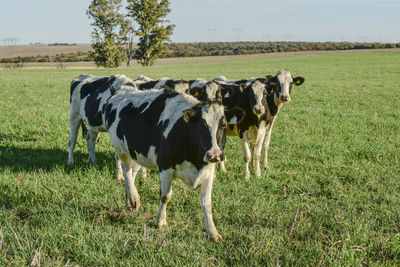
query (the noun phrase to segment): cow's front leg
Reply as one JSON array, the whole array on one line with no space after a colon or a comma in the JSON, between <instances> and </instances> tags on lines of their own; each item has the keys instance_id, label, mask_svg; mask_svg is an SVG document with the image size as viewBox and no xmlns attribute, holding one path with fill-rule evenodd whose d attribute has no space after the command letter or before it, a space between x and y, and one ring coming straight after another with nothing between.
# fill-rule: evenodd
<instances>
[{"instance_id":1,"label":"cow's front leg","mask_svg":"<svg viewBox=\"0 0 400 267\"><path fill-rule=\"evenodd\" d=\"M132 161L130 157L124 154L119 156L120 160L121 158L123 172L124 174L125 187L126 191L126 204L128 209L131 207L137 210L140 206L140 197L138 193L137 189L135 185L135 178L139 169L140 169L140 165L133 161Z\"/></svg>"},{"instance_id":2,"label":"cow's front leg","mask_svg":"<svg viewBox=\"0 0 400 267\"><path fill-rule=\"evenodd\" d=\"M250 177L249 164L251 157L251 155L248 143L246 133L245 135L244 133L243 138L239 138L242 151L243 158L245 166L244 171L244 176L247 181Z\"/></svg>"},{"instance_id":3,"label":"cow's front leg","mask_svg":"<svg viewBox=\"0 0 400 267\"><path fill-rule=\"evenodd\" d=\"M219 164L220 170L224 173L228 172L227 171L225 165L225 159L223 162L222 160Z\"/></svg>"},{"instance_id":4,"label":"cow's front leg","mask_svg":"<svg viewBox=\"0 0 400 267\"><path fill-rule=\"evenodd\" d=\"M99 133L95 131L91 130L89 130L89 132L87 136L87 144L89 155L90 162L93 166L94 165L96 164L95 153L95 147L96 143Z\"/></svg>"},{"instance_id":5,"label":"cow's front leg","mask_svg":"<svg viewBox=\"0 0 400 267\"><path fill-rule=\"evenodd\" d=\"M142 178L147 178L147 169L145 167L141 167L141 174Z\"/></svg>"},{"instance_id":6,"label":"cow's front leg","mask_svg":"<svg viewBox=\"0 0 400 267\"><path fill-rule=\"evenodd\" d=\"M160 228L167 225L166 216L166 207L172 195L172 186L171 188L173 169L168 169L170 170L165 170L159 173L160 185L160 204L159 209L156 216L156 227Z\"/></svg>"},{"instance_id":7,"label":"cow's front leg","mask_svg":"<svg viewBox=\"0 0 400 267\"><path fill-rule=\"evenodd\" d=\"M213 181L215 174L215 166L216 165L212 164L214 166L210 166L211 169L208 177L204 179L201 185L200 198L201 205L204 213L205 218L206 230L207 236L211 238L214 242L216 242L223 239L222 238L221 236L218 232L213 221L212 212L212 206L211 195L213 183Z\"/></svg>"}]
</instances>

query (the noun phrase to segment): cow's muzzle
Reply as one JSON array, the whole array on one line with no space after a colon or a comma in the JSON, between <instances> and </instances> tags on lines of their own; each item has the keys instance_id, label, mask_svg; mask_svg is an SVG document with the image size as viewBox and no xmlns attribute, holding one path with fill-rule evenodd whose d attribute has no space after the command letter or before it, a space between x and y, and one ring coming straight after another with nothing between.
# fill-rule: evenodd
<instances>
[{"instance_id":1,"label":"cow's muzzle","mask_svg":"<svg viewBox=\"0 0 400 267\"><path fill-rule=\"evenodd\" d=\"M261 115L264 114L265 110L264 106L260 105L256 105L253 109L253 113L257 115Z\"/></svg>"},{"instance_id":2,"label":"cow's muzzle","mask_svg":"<svg viewBox=\"0 0 400 267\"><path fill-rule=\"evenodd\" d=\"M283 102L289 102L290 100L290 96L288 95L280 95L280 100Z\"/></svg>"},{"instance_id":3,"label":"cow's muzzle","mask_svg":"<svg viewBox=\"0 0 400 267\"><path fill-rule=\"evenodd\" d=\"M205 162L214 163L220 162L222 159L222 152L219 150L215 150L213 151L208 151L205 156Z\"/></svg>"}]
</instances>

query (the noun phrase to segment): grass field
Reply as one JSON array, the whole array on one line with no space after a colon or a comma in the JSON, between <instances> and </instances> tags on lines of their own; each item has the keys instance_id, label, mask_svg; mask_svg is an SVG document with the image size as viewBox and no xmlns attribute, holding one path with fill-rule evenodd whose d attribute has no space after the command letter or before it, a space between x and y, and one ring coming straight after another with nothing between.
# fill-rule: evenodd
<instances>
[{"instance_id":1,"label":"grass field","mask_svg":"<svg viewBox=\"0 0 400 267\"><path fill-rule=\"evenodd\" d=\"M275 74L278 69L289 68L295 76L305 76L305 84L292 90L292 101L283 107L272 133L270 153L270 170L262 170L262 178L252 177L247 183L242 176L243 169L239 145L236 139L228 138L226 152L230 162L227 175L218 171L213 190L214 222L225 241L214 244L206 238L204 221L197 191L191 191L179 180L173 181L173 196L168 205L168 227L163 229L153 227L159 202L159 184L157 174L153 172L148 179L137 178L137 183L142 205L138 211L128 212L125 207L125 186L114 179L114 164L112 146L107 134L103 134L97 147L97 166L90 168L85 141L79 136L75 156L75 167L66 167L69 126L69 82L85 70L0 70L0 255L0 266L39 264L43 266L73 265L92 266L161 266L198 265L202 266L249 265L345 266L368 265L400 265L400 100L399 96L400 70L400 54L352 53L248 61L195 64L187 64L126 69L92 69L89 73L97 75L125 74L133 78L141 74L155 78L164 77L189 79L197 77L212 78L219 75L234 79Z\"/></svg>"}]
</instances>

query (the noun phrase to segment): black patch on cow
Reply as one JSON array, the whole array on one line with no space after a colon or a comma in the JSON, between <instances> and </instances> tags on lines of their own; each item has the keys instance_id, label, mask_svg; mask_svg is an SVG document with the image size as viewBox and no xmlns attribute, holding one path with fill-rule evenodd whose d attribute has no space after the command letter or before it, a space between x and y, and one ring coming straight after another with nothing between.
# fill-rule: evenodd
<instances>
[{"instance_id":1,"label":"black patch on cow","mask_svg":"<svg viewBox=\"0 0 400 267\"><path fill-rule=\"evenodd\" d=\"M198 170L208 164L203 161L204 156L208 150L212 148L211 137L205 120L200 117L196 122L190 123L185 122L183 118L178 119L168 136L168 138L163 140L158 156L157 163L160 171L175 167L185 161L191 162ZM218 131L217 138L218 143L222 146L221 149L225 146L225 130L221 131ZM201 113L201 106L192 107L196 112Z\"/></svg>"},{"instance_id":2,"label":"black patch on cow","mask_svg":"<svg viewBox=\"0 0 400 267\"><path fill-rule=\"evenodd\" d=\"M70 104L72 100L72 96L76 88L79 84L81 81L77 80L73 80L71 83L70 90Z\"/></svg>"},{"instance_id":3,"label":"black patch on cow","mask_svg":"<svg viewBox=\"0 0 400 267\"><path fill-rule=\"evenodd\" d=\"M81 99L83 99L89 95L96 93L97 96L101 93L105 91L109 90L109 86L110 82L109 81L109 77L105 77L94 81L83 84L81 88Z\"/></svg>"},{"instance_id":4,"label":"black patch on cow","mask_svg":"<svg viewBox=\"0 0 400 267\"><path fill-rule=\"evenodd\" d=\"M279 109L277 105L276 106L274 98L275 96L274 94L267 96L267 102L268 108L270 112L271 116L275 116L279 111Z\"/></svg>"},{"instance_id":5,"label":"black patch on cow","mask_svg":"<svg viewBox=\"0 0 400 267\"><path fill-rule=\"evenodd\" d=\"M102 112L104 111L103 107L100 107L100 103L102 98L101 94L105 93L107 90L111 95L110 85L117 79L113 76L111 77L107 77L101 78L92 82L85 83L81 89L81 99L84 99L86 96L86 100L84 108L86 117L88 118L89 125L93 127L100 126L103 124L102 116Z\"/></svg>"},{"instance_id":6,"label":"black patch on cow","mask_svg":"<svg viewBox=\"0 0 400 267\"><path fill-rule=\"evenodd\" d=\"M138 89L141 90L149 90L154 88L155 86L159 81L157 80L155 81L150 81L137 85Z\"/></svg>"},{"instance_id":7,"label":"black patch on cow","mask_svg":"<svg viewBox=\"0 0 400 267\"><path fill-rule=\"evenodd\" d=\"M104 105L106 106L105 111L105 117L107 118L106 121L106 126L108 130L114 122L116 118L116 109L112 109L112 105Z\"/></svg>"},{"instance_id":8,"label":"black patch on cow","mask_svg":"<svg viewBox=\"0 0 400 267\"><path fill-rule=\"evenodd\" d=\"M156 147L156 153L158 152L163 130L168 125L169 121L158 124L159 117L165 108L166 99L177 95L177 93L172 93L168 91L164 91L164 93L157 97L150 105L146 102L138 107L134 107L131 103L124 107L119 113L119 118L120 120L117 127L117 134L118 138L127 140L128 147L132 158L136 160L136 153L139 153L145 156L147 156L150 145ZM142 114L142 112L147 106L147 109Z\"/></svg>"},{"instance_id":9,"label":"black patch on cow","mask_svg":"<svg viewBox=\"0 0 400 267\"><path fill-rule=\"evenodd\" d=\"M261 121L262 117L258 118L253 112L252 107L256 102L253 90L251 90L252 84L248 85L245 90L241 91L240 84L244 84L248 82L247 80L243 80L238 83L235 83L233 86L229 87L235 91L230 97L223 98L223 104L227 110L237 107L241 108L245 113L244 117L237 125L239 137L242 138L245 131L246 131L253 125L258 127ZM266 102L264 98L262 103L266 106ZM233 125L229 125L230 129L233 129ZM220 84L224 87L228 85ZM227 118L228 122L231 118Z\"/></svg>"}]
</instances>

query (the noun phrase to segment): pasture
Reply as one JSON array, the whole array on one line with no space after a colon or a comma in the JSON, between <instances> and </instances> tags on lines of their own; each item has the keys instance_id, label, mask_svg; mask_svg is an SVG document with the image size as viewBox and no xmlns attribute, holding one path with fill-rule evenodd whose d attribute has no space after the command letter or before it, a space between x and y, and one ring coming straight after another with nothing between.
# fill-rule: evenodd
<instances>
[{"instance_id":1,"label":"pasture","mask_svg":"<svg viewBox=\"0 0 400 267\"><path fill-rule=\"evenodd\" d=\"M81 265L85 266L114 265L142 266L179 265L221 266L236 265L347 265L400 265L400 99L398 95L400 80L400 53L348 53L232 62L164 65L126 69L0 70L0 265ZM306 83L292 90L292 101L283 107L273 128L269 155L270 169L262 169L261 179L252 175L249 181L245 181L242 174L243 166L239 144L236 138L227 138L226 153L229 161L227 175L217 171L212 194L214 222L224 241L215 244L206 238L203 214L199 201L199 190L191 191L179 179L172 182L173 194L167 209L169 227L161 229L154 228L155 217L159 203L159 184L157 174L153 171L147 179L136 178L142 205L138 211L128 212L125 207L125 186L114 179L114 160L111 142L106 133L101 134L96 150L97 167L90 167L85 140L79 135L75 155L75 165L71 168L67 167L69 120L69 82L81 73L108 75L119 73L135 78L141 74L154 78L167 77L176 79L211 78L222 75L230 79L276 75L276 70L289 68L294 76L303 76Z\"/></svg>"}]
</instances>

